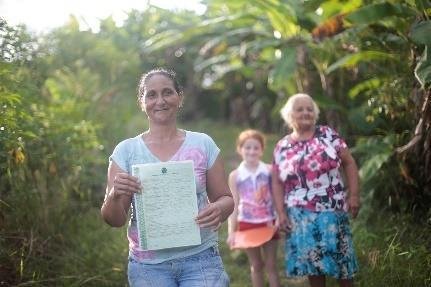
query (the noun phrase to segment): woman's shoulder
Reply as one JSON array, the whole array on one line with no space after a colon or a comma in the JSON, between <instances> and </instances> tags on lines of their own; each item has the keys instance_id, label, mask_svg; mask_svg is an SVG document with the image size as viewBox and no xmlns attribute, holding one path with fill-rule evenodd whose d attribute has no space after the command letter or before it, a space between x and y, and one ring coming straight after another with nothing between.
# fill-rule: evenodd
<instances>
[{"instance_id":1,"label":"woman's shoulder","mask_svg":"<svg viewBox=\"0 0 431 287\"><path fill-rule=\"evenodd\" d=\"M288 146L289 144L290 133L288 134L287 134L277 141L275 145L274 151L277 151Z\"/></svg>"},{"instance_id":2,"label":"woman's shoulder","mask_svg":"<svg viewBox=\"0 0 431 287\"><path fill-rule=\"evenodd\" d=\"M315 136L320 137L325 137L330 138L337 137L338 139L339 135L338 132L333 128L327 125L320 125L316 127L317 135Z\"/></svg>"},{"instance_id":3,"label":"woman's shoulder","mask_svg":"<svg viewBox=\"0 0 431 287\"><path fill-rule=\"evenodd\" d=\"M123 145L134 144L140 141L142 137L142 134L140 134L136 135L136 136L124 139L121 141L120 141L118 145Z\"/></svg>"},{"instance_id":4,"label":"woman's shoulder","mask_svg":"<svg viewBox=\"0 0 431 287\"><path fill-rule=\"evenodd\" d=\"M129 149L134 146L135 146L140 143L142 134L140 134L134 137L128 138L127 138L119 142L115 148L116 149Z\"/></svg>"},{"instance_id":5,"label":"woman's shoulder","mask_svg":"<svg viewBox=\"0 0 431 287\"><path fill-rule=\"evenodd\" d=\"M210 148L214 146L216 146L215 142L212 137L205 133L192 131L185 130L186 134L187 137L189 142L192 143Z\"/></svg>"},{"instance_id":6,"label":"woman's shoulder","mask_svg":"<svg viewBox=\"0 0 431 287\"><path fill-rule=\"evenodd\" d=\"M213 141L213 139L208 134L201 132L192 131L188 130L184 130L187 136L188 137L194 140L201 141L209 141L207 140Z\"/></svg>"},{"instance_id":7,"label":"woman's shoulder","mask_svg":"<svg viewBox=\"0 0 431 287\"><path fill-rule=\"evenodd\" d=\"M325 133L329 132L333 132L334 130L334 129L327 125L320 125L316 126L316 129L321 132Z\"/></svg>"}]
</instances>

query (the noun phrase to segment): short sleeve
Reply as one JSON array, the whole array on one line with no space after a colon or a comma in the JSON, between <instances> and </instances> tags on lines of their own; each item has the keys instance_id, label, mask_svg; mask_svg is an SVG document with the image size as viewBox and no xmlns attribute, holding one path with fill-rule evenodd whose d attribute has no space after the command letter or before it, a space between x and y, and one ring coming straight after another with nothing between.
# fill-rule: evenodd
<instances>
[{"instance_id":1,"label":"short sleeve","mask_svg":"<svg viewBox=\"0 0 431 287\"><path fill-rule=\"evenodd\" d=\"M327 126L325 126L324 129L325 129L325 133L324 133L326 137L330 141L332 145L338 153L348 147L346 143L342 137L333 129Z\"/></svg>"},{"instance_id":2,"label":"short sleeve","mask_svg":"<svg viewBox=\"0 0 431 287\"><path fill-rule=\"evenodd\" d=\"M219 148L211 137L205 134L204 135L205 138L204 138L207 156L208 159L207 164L207 168L208 170L212 167L220 152L220 148Z\"/></svg>"},{"instance_id":3,"label":"short sleeve","mask_svg":"<svg viewBox=\"0 0 431 287\"><path fill-rule=\"evenodd\" d=\"M279 141L276 145L274 149L272 161L272 172L273 172L277 175L279 175L279 171L280 155L280 142L282 141Z\"/></svg>"},{"instance_id":4,"label":"short sleeve","mask_svg":"<svg viewBox=\"0 0 431 287\"><path fill-rule=\"evenodd\" d=\"M123 141L116 146L113 152L109 158L109 162L114 161L123 171L128 172L128 157L127 146L126 141Z\"/></svg>"}]
</instances>

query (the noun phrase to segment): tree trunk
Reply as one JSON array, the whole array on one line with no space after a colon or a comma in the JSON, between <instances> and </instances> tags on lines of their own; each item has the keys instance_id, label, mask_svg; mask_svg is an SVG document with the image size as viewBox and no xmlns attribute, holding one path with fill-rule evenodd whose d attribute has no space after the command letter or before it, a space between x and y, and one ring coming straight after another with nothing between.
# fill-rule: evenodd
<instances>
[{"instance_id":1,"label":"tree trunk","mask_svg":"<svg viewBox=\"0 0 431 287\"><path fill-rule=\"evenodd\" d=\"M419 103L421 112L419 114L419 118L412 139L405 145L395 150L400 154L403 154L415 159L411 161L409 169L416 182L417 186L416 192L417 196L412 201L411 209L421 210L428 213L429 217L431 214L430 210L431 202L431 89L423 93L423 101Z\"/></svg>"}]
</instances>

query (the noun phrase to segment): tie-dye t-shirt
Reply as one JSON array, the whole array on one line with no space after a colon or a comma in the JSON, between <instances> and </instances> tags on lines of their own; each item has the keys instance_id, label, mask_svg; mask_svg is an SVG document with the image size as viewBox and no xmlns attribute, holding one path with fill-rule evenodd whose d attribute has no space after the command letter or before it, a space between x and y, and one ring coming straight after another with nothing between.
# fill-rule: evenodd
<instances>
[{"instance_id":1,"label":"tie-dye t-shirt","mask_svg":"<svg viewBox=\"0 0 431 287\"><path fill-rule=\"evenodd\" d=\"M198 208L200 210L206 206L208 201L206 186L206 172L211 168L217 157L220 151L213 140L206 134L188 131L185 131L185 139L182 145L170 160L171 161L193 160L196 181ZM218 237L217 233L208 228L200 228L202 245L150 251L144 251L139 248L139 244L136 217L134 206L134 200L132 200L132 213L128 228L127 234L129 242L129 256L139 262L150 264L156 264L168 260L185 257L196 254L208 248L217 244ZM142 138L142 134L135 137L127 139L118 144L109 158L127 173L131 174L131 166L135 164L150 163L156 163L160 161L148 148Z\"/></svg>"},{"instance_id":2,"label":"tie-dye t-shirt","mask_svg":"<svg viewBox=\"0 0 431 287\"><path fill-rule=\"evenodd\" d=\"M260 162L256 171L252 172L247 169L244 162L242 162L237 169L236 186L239 197L238 212L238 220L240 221L252 223L259 223L271 221L275 218L275 212L273 206L271 187L271 172L267 165L262 162Z\"/></svg>"},{"instance_id":3,"label":"tie-dye t-shirt","mask_svg":"<svg viewBox=\"0 0 431 287\"><path fill-rule=\"evenodd\" d=\"M339 156L340 151L348 147L345 142L333 129L327 126L317 126L314 135L311 139L303 141L298 141L294 140L288 135L279 141L275 148L273 158L273 169L281 181L284 185L285 201L288 207L301 207L313 211L347 211L347 205L345 199L346 195L344 186L340 172L341 160Z\"/></svg>"}]
</instances>

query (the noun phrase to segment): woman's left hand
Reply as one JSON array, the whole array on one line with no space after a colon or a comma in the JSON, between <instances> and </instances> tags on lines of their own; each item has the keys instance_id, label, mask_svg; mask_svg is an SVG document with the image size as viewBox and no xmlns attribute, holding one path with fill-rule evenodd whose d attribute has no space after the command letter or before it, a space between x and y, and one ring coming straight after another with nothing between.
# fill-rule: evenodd
<instances>
[{"instance_id":1,"label":"woman's left hand","mask_svg":"<svg viewBox=\"0 0 431 287\"><path fill-rule=\"evenodd\" d=\"M356 218L358 214L360 207L360 200L359 195L350 195L348 199L348 202L349 210L351 214L352 218Z\"/></svg>"},{"instance_id":2,"label":"woman's left hand","mask_svg":"<svg viewBox=\"0 0 431 287\"><path fill-rule=\"evenodd\" d=\"M206 207L199 211L198 215L195 220L199 225L202 228L212 228L213 231L217 231L220 227L222 223L222 212L220 206L216 203L218 202L212 202L214 203L209 203Z\"/></svg>"}]
</instances>

